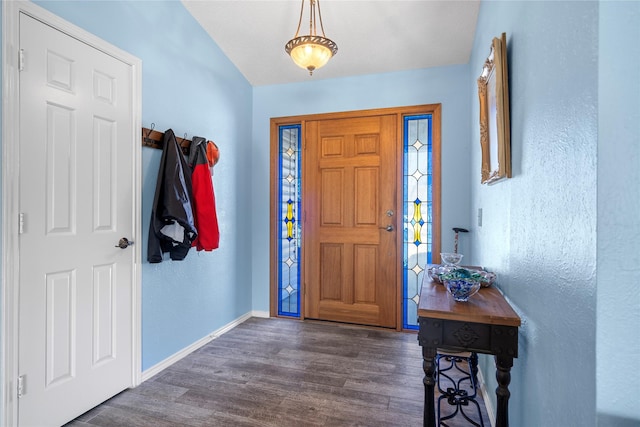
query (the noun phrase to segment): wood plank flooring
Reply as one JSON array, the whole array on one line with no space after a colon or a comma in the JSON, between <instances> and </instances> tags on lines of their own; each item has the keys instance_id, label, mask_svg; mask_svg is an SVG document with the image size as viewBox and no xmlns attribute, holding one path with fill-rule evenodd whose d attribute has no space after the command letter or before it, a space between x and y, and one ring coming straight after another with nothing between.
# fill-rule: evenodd
<instances>
[{"instance_id":1,"label":"wood plank flooring","mask_svg":"<svg viewBox=\"0 0 640 427\"><path fill-rule=\"evenodd\" d=\"M133 389L125 391L69 423L67 427L220 426L369 426L422 426L423 377L421 351L415 334L333 323L279 319L251 318ZM473 425L466 422L447 422L450 427ZM485 426L490 425L481 401Z\"/></svg>"}]
</instances>

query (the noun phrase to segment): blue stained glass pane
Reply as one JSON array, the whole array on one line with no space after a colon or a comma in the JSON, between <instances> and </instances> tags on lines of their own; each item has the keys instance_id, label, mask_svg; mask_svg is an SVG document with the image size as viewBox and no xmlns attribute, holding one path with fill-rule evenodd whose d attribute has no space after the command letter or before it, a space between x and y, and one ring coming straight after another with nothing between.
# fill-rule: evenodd
<instances>
[{"instance_id":1,"label":"blue stained glass pane","mask_svg":"<svg viewBox=\"0 0 640 427\"><path fill-rule=\"evenodd\" d=\"M432 182L432 115L417 115L404 117L403 137L404 141L403 186L404 213L403 254L403 325L404 329L418 329L417 316L417 298L426 265L432 262L432 199L433 195ZM419 208L419 212L414 211Z\"/></svg>"},{"instance_id":2,"label":"blue stained glass pane","mask_svg":"<svg viewBox=\"0 0 640 427\"><path fill-rule=\"evenodd\" d=\"M406 315L407 319L411 320L411 323L409 323L404 327L407 329L418 329L417 318L418 318L417 311L417 305L413 299L407 299L408 303L406 309Z\"/></svg>"},{"instance_id":3,"label":"blue stained glass pane","mask_svg":"<svg viewBox=\"0 0 640 427\"><path fill-rule=\"evenodd\" d=\"M423 201L426 202L431 200L430 188L429 183L429 177L428 175L425 175L421 176L417 183L417 190L418 194Z\"/></svg>"},{"instance_id":4,"label":"blue stained glass pane","mask_svg":"<svg viewBox=\"0 0 640 427\"><path fill-rule=\"evenodd\" d=\"M412 297L418 293L419 286L418 285L418 279L417 275L411 275L408 277L407 290L407 295L409 295Z\"/></svg>"},{"instance_id":5,"label":"blue stained glass pane","mask_svg":"<svg viewBox=\"0 0 640 427\"><path fill-rule=\"evenodd\" d=\"M279 127L279 159L278 182L280 183L278 191L278 204L279 208L278 217L278 234L279 238L278 247L279 270L278 275L278 315L300 318L300 269L299 258L301 239L301 228L299 217L301 202L300 156L301 136L301 125L292 125Z\"/></svg>"}]
</instances>

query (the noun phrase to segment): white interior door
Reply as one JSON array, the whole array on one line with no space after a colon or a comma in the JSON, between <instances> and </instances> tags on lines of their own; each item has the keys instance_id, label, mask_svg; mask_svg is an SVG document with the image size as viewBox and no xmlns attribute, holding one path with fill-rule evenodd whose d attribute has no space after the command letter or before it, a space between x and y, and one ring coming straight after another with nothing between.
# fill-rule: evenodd
<instances>
[{"instance_id":1,"label":"white interior door","mask_svg":"<svg viewBox=\"0 0 640 427\"><path fill-rule=\"evenodd\" d=\"M133 321L134 249L116 247L121 236L132 240L134 231L133 194L134 190L132 96L133 81L131 66L31 17L20 13L20 47L24 60L19 76L20 131L19 168L19 203L22 223L19 238L19 334L18 368L22 383L22 393L18 401L18 421L20 426L46 426L63 424L131 385L134 375L132 325Z\"/></svg>"}]
</instances>

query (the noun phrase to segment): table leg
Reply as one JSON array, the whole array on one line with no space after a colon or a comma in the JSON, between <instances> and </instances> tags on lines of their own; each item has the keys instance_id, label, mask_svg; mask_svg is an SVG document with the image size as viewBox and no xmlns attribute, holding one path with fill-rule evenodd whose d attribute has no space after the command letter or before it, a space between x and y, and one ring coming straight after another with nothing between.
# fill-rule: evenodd
<instances>
[{"instance_id":1,"label":"table leg","mask_svg":"<svg viewBox=\"0 0 640 427\"><path fill-rule=\"evenodd\" d=\"M423 359L423 368L425 375L423 380L425 392L424 408L423 423L424 427L436 427L435 412L434 391L436 382L435 378L436 368L435 366L436 348L426 347L422 347Z\"/></svg>"},{"instance_id":2,"label":"table leg","mask_svg":"<svg viewBox=\"0 0 640 427\"><path fill-rule=\"evenodd\" d=\"M496 372L496 378L498 385L496 389L497 402L496 417L496 427L508 427L509 423L508 418L508 403L510 395L510 392L508 388L511 378L510 371L513 364L513 357L505 356L495 356Z\"/></svg>"},{"instance_id":3,"label":"table leg","mask_svg":"<svg viewBox=\"0 0 640 427\"><path fill-rule=\"evenodd\" d=\"M470 360L471 362L471 371L473 378L473 379L475 386L474 386L477 390L478 379L477 374L478 376L478 356L476 352L471 352Z\"/></svg>"}]
</instances>

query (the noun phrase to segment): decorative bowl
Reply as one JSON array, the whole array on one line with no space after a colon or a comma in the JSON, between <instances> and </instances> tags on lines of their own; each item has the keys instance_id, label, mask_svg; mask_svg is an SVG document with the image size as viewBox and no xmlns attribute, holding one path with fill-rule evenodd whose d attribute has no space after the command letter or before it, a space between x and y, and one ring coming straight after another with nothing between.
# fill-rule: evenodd
<instances>
[{"instance_id":1,"label":"decorative bowl","mask_svg":"<svg viewBox=\"0 0 640 427\"><path fill-rule=\"evenodd\" d=\"M488 287L492 285L495 282L496 278L496 274L492 272L491 272L483 270L477 272L480 278L481 286L484 287Z\"/></svg>"},{"instance_id":2,"label":"decorative bowl","mask_svg":"<svg viewBox=\"0 0 640 427\"><path fill-rule=\"evenodd\" d=\"M435 282L441 284L443 283L441 277L445 274L449 273L457 267L451 266L435 265L428 269L428 274L431 279Z\"/></svg>"},{"instance_id":3,"label":"decorative bowl","mask_svg":"<svg viewBox=\"0 0 640 427\"><path fill-rule=\"evenodd\" d=\"M436 283L443 284L445 279L449 279L468 278L479 281L482 287L490 287L496 280L496 274L492 272L474 268L466 268L453 265L435 265L428 268L427 273L430 278Z\"/></svg>"},{"instance_id":4,"label":"decorative bowl","mask_svg":"<svg viewBox=\"0 0 640 427\"><path fill-rule=\"evenodd\" d=\"M468 277L470 278L454 278L444 279L444 284L449 293L453 296L454 300L460 302L465 302L481 288L481 282L477 279Z\"/></svg>"},{"instance_id":5,"label":"decorative bowl","mask_svg":"<svg viewBox=\"0 0 640 427\"><path fill-rule=\"evenodd\" d=\"M445 280L456 279L464 278L462 279L471 278L478 281L479 276L477 271L469 269L462 267L455 267L451 268L451 267L444 266L441 274L440 275L440 280L444 283Z\"/></svg>"},{"instance_id":6,"label":"decorative bowl","mask_svg":"<svg viewBox=\"0 0 640 427\"><path fill-rule=\"evenodd\" d=\"M442 261L445 265L458 265L464 256L462 254L454 253L440 253Z\"/></svg>"}]
</instances>

